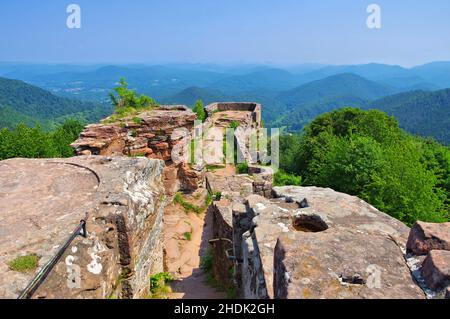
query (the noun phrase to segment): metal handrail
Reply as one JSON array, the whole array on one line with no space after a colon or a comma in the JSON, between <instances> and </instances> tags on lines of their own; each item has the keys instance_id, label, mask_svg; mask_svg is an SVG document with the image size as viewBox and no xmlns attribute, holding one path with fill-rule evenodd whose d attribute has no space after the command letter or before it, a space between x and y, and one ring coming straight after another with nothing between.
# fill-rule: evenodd
<instances>
[{"instance_id":1,"label":"metal handrail","mask_svg":"<svg viewBox=\"0 0 450 319\"><path fill-rule=\"evenodd\" d=\"M86 226L88 216L87 212L85 219L81 220L80 223L71 234L64 244L58 251L49 261L38 273L22 292L17 299L30 299L43 282L54 267L58 262L66 250L75 238L80 235L85 238L87 237Z\"/></svg>"}]
</instances>

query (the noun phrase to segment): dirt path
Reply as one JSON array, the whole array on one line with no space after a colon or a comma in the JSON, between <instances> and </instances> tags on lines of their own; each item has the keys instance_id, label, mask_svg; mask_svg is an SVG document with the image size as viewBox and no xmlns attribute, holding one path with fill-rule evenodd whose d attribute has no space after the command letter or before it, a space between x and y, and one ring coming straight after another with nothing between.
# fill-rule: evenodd
<instances>
[{"instance_id":1,"label":"dirt path","mask_svg":"<svg viewBox=\"0 0 450 319\"><path fill-rule=\"evenodd\" d=\"M165 262L168 272L174 276L175 280L171 285L172 292L169 296L170 299L215 299L226 298L225 294L219 291L208 284L206 275L200 266L201 262L201 258L206 252L209 244L208 240L212 238L212 225L211 216L204 214L186 213L184 209L180 205L174 204L170 204L166 209L164 220L165 226L165 232L164 236L165 244ZM206 196L205 189L190 196L184 195L185 199L198 206L203 206Z\"/></svg>"},{"instance_id":2,"label":"dirt path","mask_svg":"<svg viewBox=\"0 0 450 319\"><path fill-rule=\"evenodd\" d=\"M165 232L164 236L165 246L165 263L167 271L177 279L171 284L172 292L169 296L170 299L213 299L226 298L226 294L212 287L207 281L207 276L201 268L201 257L205 255L209 245L208 241L212 238L212 216L205 214L186 213L185 209L180 204L170 204L166 209L164 218ZM234 120L241 121L248 117L248 112L237 112L229 111L214 115L212 123L212 129L206 131L203 147L203 158L206 164L213 165L221 165L223 161L224 130ZM207 194L206 189L200 189L192 195L183 195L186 201L200 207L204 205ZM223 168L214 169L213 173L219 177L236 175L234 165L224 165Z\"/></svg>"}]
</instances>

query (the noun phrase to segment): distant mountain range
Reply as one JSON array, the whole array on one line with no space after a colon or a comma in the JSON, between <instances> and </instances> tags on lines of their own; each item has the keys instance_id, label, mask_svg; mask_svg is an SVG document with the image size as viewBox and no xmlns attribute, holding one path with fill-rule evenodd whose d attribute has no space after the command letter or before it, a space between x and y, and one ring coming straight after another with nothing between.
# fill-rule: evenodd
<instances>
[{"instance_id":1,"label":"distant mountain range","mask_svg":"<svg viewBox=\"0 0 450 319\"><path fill-rule=\"evenodd\" d=\"M257 65L174 64L162 65L59 65L31 65L0 63L0 76L21 80L50 92L31 90L36 101L26 108L27 101L20 96L29 94L24 90L5 98L6 93L11 87L3 91L4 98L0 98L2 120L1 124L5 127L6 117L11 118L9 125L20 120L31 123L37 119L48 120L75 113L84 118L93 119L111 111L107 95L121 77L125 77L131 88L151 96L161 103L168 103L193 105L199 98L206 104L216 101L255 101L264 105L263 115L266 126L284 127L290 131L299 131L317 115L340 107L351 106L364 108L375 107L397 117L402 127L415 134L430 135L443 142L450 143L448 121L450 112L445 89L450 88L450 62L435 62L411 68L381 64L347 65L339 66L312 64L284 67ZM75 105L73 100L54 100L61 97L86 101ZM62 106L60 111L56 111L57 104ZM434 119L433 125L429 119Z\"/></svg>"}]
</instances>

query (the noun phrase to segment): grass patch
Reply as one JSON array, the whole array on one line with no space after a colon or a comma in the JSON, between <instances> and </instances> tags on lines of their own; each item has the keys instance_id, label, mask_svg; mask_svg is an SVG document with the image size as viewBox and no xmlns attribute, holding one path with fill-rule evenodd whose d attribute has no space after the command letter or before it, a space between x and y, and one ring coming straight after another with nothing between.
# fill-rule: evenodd
<instances>
[{"instance_id":1,"label":"grass patch","mask_svg":"<svg viewBox=\"0 0 450 319\"><path fill-rule=\"evenodd\" d=\"M192 240L193 228L191 223L187 221L184 222L189 226L190 226L191 231L183 233L183 238L184 236L185 240L190 241Z\"/></svg>"},{"instance_id":2,"label":"grass patch","mask_svg":"<svg viewBox=\"0 0 450 319\"><path fill-rule=\"evenodd\" d=\"M192 240L192 231L188 232L183 233L183 238L184 236L185 240L190 241Z\"/></svg>"},{"instance_id":3,"label":"grass patch","mask_svg":"<svg viewBox=\"0 0 450 319\"><path fill-rule=\"evenodd\" d=\"M287 173L281 170L278 170L274 175L274 185L277 186L290 186L288 185L297 186L301 186L302 182L302 180L301 176L298 176L294 174Z\"/></svg>"},{"instance_id":4,"label":"grass patch","mask_svg":"<svg viewBox=\"0 0 450 319\"><path fill-rule=\"evenodd\" d=\"M38 266L38 264L40 257L35 254L29 254L27 255L18 257L13 260L9 263L9 268L14 271L23 272L30 272L36 270Z\"/></svg>"},{"instance_id":5,"label":"grass patch","mask_svg":"<svg viewBox=\"0 0 450 319\"><path fill-rule=\"evenodd\" d=\"M142 118L138 117L135 117L131 120L136 124L142 124L143 121Z\"/></svg>"},{"instance_id":6,"label":"grass patch","mask_svg":"<svg viewBox=\"0 0 450 319\"><path fill-rule=\"evenodd\" d=\"M174 203L176 203L180 205L184 208L186 212L193 212L197 214L201 214L203 211L203 209L202 208L191 203L190 203L184 199L182 194L181 193L177 193L174 198Z\"/></svg>"},{"instance_id":7,"label":"grass patch","mask_svg":"<svg viewBox=\"0 0 450 319\"><path fill-rule=\"evenodd\" d=\"M146 154L144 153L137 153L133 154L131 154L128 156L134 158L139 157L146 157Z\"/></svg>"},{"instance_id":8,"label":"grass patch","mask_svg":"<svg viewBox=\"0 0 450 319\"><path fill-rule=\"evenodd\" d=\"M223 165L206 165L206 170L212 172L213 172L217 170L225 168L225 166Z\"/></svg>"},{"instance_id":9,"label":"grass patch","mask_svg":"<svg viewBox=\"0 0 450 319\"><path fill-rule=\"evenodd\" d=\"M249 168L248 163L241 163L236 165L236 170L238 174L248 174Z\"/></svg>"},{"instance_id":10,"label":"grass patch","mask_svg":"<svg viewBox=\"0 0 450 319\"><path fill-rule=\"evenodd\" d=\"M134 129L133 128L130 132L130 135L135 138L135 136L136 138L138 134L136 130Z\"/></svg>"},{"instance_id":11,"label":"grass patch","mask_svg":"<svg viewBox=\"0 0 450 319\"><path fill-rule=\"evenodd\" d=\"M234 120L230 123L229 128L236 129L240 126L240 123L237 121Z\"/></svg>"},{"instance_id":12,"label":"grass patch","mask_svg":"<svg viewBox=\"0 0 450 319\"><path fill-rule=\"evenodd\" d=\"M236 298L237 294L235 287L231 284L228 286L223 286L215 279L213 271L214 257L214 252L209 248L207 252L201 259L201 263L200 265L206 276L207 284L216 289L225 293L228 299L232 299ZM230 276L233 272L233 269L230 270Z\"/></svg>"},{"instance_id":13,"label":"grass patch","mask_svg":"<svg viewBox=\"0 0 450 319\"><path fill-rule=\"evenodd\" d=\"M107 124L111 124L119 122L123 119L129 117L133 117L133 121L139 117L134 116L145 111L149 111L154 109L158 106L151 106L142 108L125 107L121 107L116 109L115 113L108 118L102 121L102 123ZM136 123L137 122L134 123L139 124L142 122Z\"/></svg>"},{"instance_id":14,"label":"grass patch","mask_svg":"<svg viewBox=\"0 0 450 319\"><path fill-rule=\"evenodd\" d=\"M213 201L213 197L212 195L208 193L208 194L205 199L205 207L206 209L211 205Z\"/></svg>"},{"instance_id":15,"label":"grass patch","mask_svg":"<svg viewBox=\"0 0 450 319\"><path fill-rule=\"evenodd\" d=\"M186 212L192 212L196 214L201 214L206 211L206 210L212 202L212 196L209 194L206 196L204 205L200 207L189 202L185 199L181 193L177 193L174 197L174 198L173 202L180 205L184 208Z\"/></svg>"},{"instance_id":16,"label":"grass patch","mask_svg":"<svg viewBox=\"0 0 450 319\"><path fill-rule=\"evenodd\" d=\"M171 293L171 289L169 285L169 283L173 281L174 279L170 274L166 272L162 272L151 276L150 279L150 294L148 297L152 299L168 299L168 294Z\"/></svg>"}]
</instances>

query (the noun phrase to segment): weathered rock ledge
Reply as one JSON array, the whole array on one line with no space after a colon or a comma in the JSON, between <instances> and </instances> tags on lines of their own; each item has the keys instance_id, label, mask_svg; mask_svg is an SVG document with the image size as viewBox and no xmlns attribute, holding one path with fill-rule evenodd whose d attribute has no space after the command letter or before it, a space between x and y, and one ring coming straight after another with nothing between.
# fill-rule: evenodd
<instances>
[{"instance_id":1,"label":"weathered rock ledge","mask_svg":"<svg viewBox=\"0 0 450 319\"><path fill-rule=\"evenodd\" d=\"M109 123L107 118L104 123L88 125L77 140L71 145L78 155L91 155L144 157L162 160L166 163L163 174L163 181L167 195L173 195L179 190L192 191L198 188L202 183L204 178L202 167L198 169L187 165L188 146L191 139L196 115L186 106L177 105L175 106L162 106L153 110L147 111Z\"/></svg>"},{"instance_id":2,"label":"weathered rock ledge","mask_svg":"<svg viewBox=\"0 0 450 319\"><path fill-rule=\"evenodd\" d=\"M216 236L230 239L232 244L222 240L220 245L216 244L215 254L217 261L235 269L235 280L241 297L253 299L279 298L302 299L330 298L335 299L372 298L425 298L425 294L415 281L407 264L404 255L409 228L397 220L379 211L359 198L336 192L332 190L313 187L274 187L274 200L257 195L247 196L240 205L238 201L222 201L214 203L215 228L227 231L216 231ZM226 274L215 272L223 282L227 282ZM234 263L226 262L230 254ZM221 253L224 249L228 254Z\"/></svg>"},{"instance_id":3,"label":"weathered rock ledge","mask_svg":"<svg viewBox=\"0 0 450 319\"><path fill-rule=\"evenodd\" d=\"M163 161L138 158L91 156L84 156L68 159L29 160L15 159L0 162L0 228L1 240L0 269L3 275L0 281L0 298L16 298L38 271L23 273L11 270L7 264L16 257L31 254L39 255L39 269L48 262L87 213L87 238L77 237L39 289L34 294L33 298L106 298L112 295L129 298L146 296L148 288L148 278L151 273L162 271L163 261L161 234L163 226L162 221L165 202L163 185L161 179L164 165Z\"/></svg>"}]
</instances>

